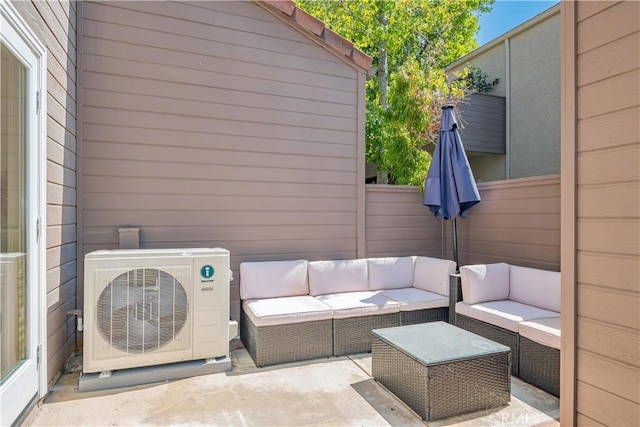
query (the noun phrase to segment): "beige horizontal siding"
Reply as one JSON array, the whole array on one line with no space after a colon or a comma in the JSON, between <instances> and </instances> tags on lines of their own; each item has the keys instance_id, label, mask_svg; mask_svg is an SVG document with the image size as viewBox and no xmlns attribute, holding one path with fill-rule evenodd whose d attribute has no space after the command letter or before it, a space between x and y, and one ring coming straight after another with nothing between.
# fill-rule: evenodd
<instances>
[{"instance_id":1,"label":"beige horizontal siding","mask_svg":"<svg viewBox=\"0 0 640 427\"><path fill-rule=\"evenodd\" d=\"M399 256L408 256L417 255L441 257L442 251L441 224L422 203L422 196L416 187L377 185L366 185L366 257Z\"/></svg>"},{"instance_id":2,"label":"beige horizontal siding","mask_svg":"<svg viewBox=\"0 0 640 427\"><path fill-rule=\"evenodd\" d=\"M46 353L48 382L53 381L75 348L75 319L66 315L67 311L76 307L76 230L75 221L76 199L76 13L73 2L63 1L32 2L15 1L14 6L47 49L47 257L46 261L47 275L47 334Z\"/></svg>"},{"instance_id":3,"label":"beige horizontal siding","mask_svg":"<svg viewBox=\"0 0 640 427\"><path fill-rule=\"evenodd\" d=\"M560 227L560 178L556 176L519 179L479 184L482 202L471 209L467 219L457 218L459 260L461 265L475 263L501 262L559 271L560 255L559 231ZM427 255L453 259L452 244L452 221L438 221L422 203L422 197L414 187L367 185L366 220L367 256L410 255Z\"/></svg>"},{"instance_id":4,"label":"beige horizontal siding","mask_svg":"<svg viewBox=\"0 0 640 427\"><path fill-rule=\"evenodd\" d=\"M588 418L585 420L586 424L579 425L594 425L586 420L590 419L607 426L636 426L638 417L637 403L634 403L586 383L578 382L577 387L577 404L578 408L584 408L584 416Z\"/></svg>"},{"instance_id":5,"label":"beige horizontal siding","mask_svg":"<svg viewBox=\"0 0 640 427\"><path fill-rule=\"evenodd\" d=\"M640 172L640 65L638 53L640 49L640 6L639 2L626 1L622 2L577 2L577 10L577 148L576 168L577 188L576 264L577 268L576 314L578 318L576 330L577 420L579 424L630 426L640 424L640 400L638 384L640 380Z\"/></svg>"},{"instance_id":6,"label":"beige horizontal siding","mask_svg":"<svg viewBox=\"0 0 640 427\"><path fill-rule=\"evenodd\" d=\"M223 247L231 251L233 317L239 318L238 263L255 260L353 258L357 251L357 140L359 129L359 97L363 95L357 71L253 2L104 2L85 2L83 8L82 68L83 191L81 195L83 253L118 246L118 227L139 226L142 248Z\"/></svg>"},{"instance_id":7,"label":"beige horizontal siding","mask_svg":"<svg viewBox=\"0 0 640 427\"><path fill-rule=\"evenodd\" d=\"M554 176L526 178L477 184L482 201L469 211L467 219L457 218L459 261L461 265L479 263L505 262L512 264L558 271L560 266L560 177ZM444 241L448 254L452 253L452 235L451 226L447 225L446 230L447 236Z\"/></svg>"},{"instance_id":8,"label":"beige horizontal siding","mask_svg":"<svg viewBox=\"0 0 640 427\"><path fill-rule=\"evenodd\" d=\"M619 393L620 395L633 402L638 402L640 399L640 386L640 373L628 365L587 351L583 351L578 354L577 366L578 370L578 374L584 382L589 383L597 382L600 388L610 393ZM612 375L600 375L602 370Z\"/></svg>"}]
</instances>

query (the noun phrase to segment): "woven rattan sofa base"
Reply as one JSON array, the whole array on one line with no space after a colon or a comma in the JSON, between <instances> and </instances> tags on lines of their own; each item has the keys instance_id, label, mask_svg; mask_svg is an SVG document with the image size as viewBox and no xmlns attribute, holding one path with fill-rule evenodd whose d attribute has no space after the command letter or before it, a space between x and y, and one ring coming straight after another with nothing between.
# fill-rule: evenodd
<instances>
[{"instance_id":1,"label":"woven rattan sofa base","mask_svg":"<svg viewBox=\"0 0 640 427\"><path fill-rule=\"evenodd\" d=\"M375 379L406 404L425 420L430 421L481 410L507 405L510 400L509 354L505 353L464 360L450 362L428 367L399 349L374 336L372 340L372 374Z\"/></svg>"},{"instance_id":2,"label":"woven rattan sofa base","mask_svg":"<svg viewBox=\"0 0 640 427\"><path fill-rule=\"evenodd\" d=\"M519 376L519 368L518 364L519 358L519 334L503 328L457 313L455 325L461 328L499 343L510 347L512 360L511 371L513 375Z\"/></svg>"},{"instance_id":3,"label":"woven rattan sofa base","mask_svg":"<svg viewBox=\"0 0 640 427\"><path fill-rule=\"evenodd\" d=\"M332 319L316 321L302 322L290 324L257 327L246 314L243 309L241 321L241 340L253 359L255 364L259 367L282 363L298 361L332 356L333 352L332 337Z\"/></svg>"},{"instance_id":4,"label":"woven rattan sofa base","mask_svg":"<svg viewBox=\"0 0 640 427\"><path fill-rule=\"evenodd\" d=\"M371 330L375 329L398 326L400 325L400 316L398 312L385 314L355 317L338 319L333 319L333 355L338 356L350 354L371 352Z\"/></svg>"},{"instance_id":5,"label":"woven rattan sofa base","mask_svg":"<svg viewBox=\"0 0 640 427\"><path fill-rule=\"evenodd\" d=\"M443 321L447 322L449 318L449 307L443 307L441 308L437 308L409 311L400 311L400 325L406 325L439 321Z\"/></svg>"},{"instance_id":6,"label":"woven rattan sofa base","mask_svg":"<svg viewBox=\"0 0 640 427\"><path fill-rule=\"evenodd\" d=\"M519 359L519 376L522 380L535 386L559 398L560 376L560 350L537 343L524 337L520 336Z\"/></svg>"}]
</instances>

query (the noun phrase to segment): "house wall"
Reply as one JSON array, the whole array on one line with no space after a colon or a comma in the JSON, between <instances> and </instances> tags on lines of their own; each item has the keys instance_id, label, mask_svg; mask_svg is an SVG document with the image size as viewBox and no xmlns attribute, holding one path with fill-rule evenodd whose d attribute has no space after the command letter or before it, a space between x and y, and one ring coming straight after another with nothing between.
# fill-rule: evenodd
<instances>
[{"instance_id":1,"label":"house wall","mask_svg":"<svg viewBox=\"0 0 640 427\"><path fill-rule=\"evenodd\" d=\"M510 113L510 178L547 175L560 173L560 15L556 14L510 39L510 93L508 98Z\"/></svg>"},{"instance_id":2,"label":"house wall","mask_svg":"<svg viewBox=\"0 0 640 427\"><path fill-rule=\"evenodd\" d=\"M490 94L506 97L506 154L474 153L469 160L475 176L484 182L495 180L549 175L560 173L560 23L559 7L554 7L538 16L461 58L448 67L448 71L458 71L469 65L477 65L487 74L489 79L501 79Z\"/></svg>"},{"instance_id":3,"label":"house wall","mask_svg":"<svg viewBox=\"0 0 640 427\"><path fill-rule=\"evenodd\" d=\"M292 259L355 258L358 250L358 177L364 183L364 160L358 157L358 142L363 129L364 72L358 71L253 2L108 2L83 2L82 71L82 171L83 186L81 194L82 252L118 247L118 227L140 226L140 241L143 248L224 247L230 251L234 278L231 291L233 317L239 319L239 262Z\"/></svg>"},{"instance_id":4,"label":"house wall","mask_svg":"<svg viewBox=\"0 0 640 427\"><path fill-rule=\"evenodd\" d=\"M560 176L537 177L482 183L477 184L482 201L471 209L466 219L457 218L459 265L482 263L507 262L511 264L556 271L560 271ZM447 256L452 258L452 227L447 224L444 245Z\"/></svg>"},{"instance_id":5,"label":"house wall","mask_svg":"<svg viewBox=\"0 0 640 427\"><path fill-rule=\"evenodd\" d=\"M442 257L442 223L436 219L426 206L422 205L422 196L415 186L399 186L370 184L366 186L366 257L404 256L420 255L438 257Z\"/></svg>"},{"instance_id":6,"label":"house wall","mask_svg":"<svg viewBox=\"0 0 640 427\"><path fill-rule=\"evenodd\" d=\"M563 6L564 24L563 43L567 56L563 58L566 103L563 108L563 179L569 182L563 189L563 269L575 271L574 275L563 277L563 325L562 416L563 424L594 425L640 425L640 273L640 89L640 3L633 1L615 2L567 2ZM564 326L574 324L566 333Z\"/></svg>"},{"instance_id":7,"label":"house wall","mask_svg":"<svg viewBox=\"0 0 640 427\"><path fill-rule=\"evenodd\" d=\"M472 57L452 69L455 71L460 71L464 68L472 64L478 66L482 71L488 75L490 80L499 79L499 81L490 93L496 96L505 97L507 93L506 65L506 52L504 42L493 45L481 53ZM472 51L469 55L473 55Z\"/></svg>"},{"instance_id":8,"label":"house wall","mask_svg":"<svg viewBox=\"0 0 640 427\"><path fill-rule=\"evenodd\" d=\"M486 50L480 55L474 57L468 62L464 62L457 66L453 67L452 71L459 71L472 63L477 66L485 73L489 76L491 80L498 78L499 82L492 90L491 95L505 97L507 84L506 77L506 52L503 42L498 44ZM467 154L475 177L478 182L485 182L506 179L506 156L502 154L472 152L468 152ZM462 114L462 120L465 121L465 116Z\"/></svg>"},{"instance_id":9,"label":"house wall","mask_svg":"<svg viewBox=\"0 0 640 427\"><path fill-rule=\"evenodd\" d=\"M47 49L47 216L46 220L47 250L47 338L46 349L48 382L53 381L65 362L75 349L75 318L67 315L67 311L76 308L76 125L76 3L67 1L12 1L13 5Z\"/></svg>"}]
</instances>

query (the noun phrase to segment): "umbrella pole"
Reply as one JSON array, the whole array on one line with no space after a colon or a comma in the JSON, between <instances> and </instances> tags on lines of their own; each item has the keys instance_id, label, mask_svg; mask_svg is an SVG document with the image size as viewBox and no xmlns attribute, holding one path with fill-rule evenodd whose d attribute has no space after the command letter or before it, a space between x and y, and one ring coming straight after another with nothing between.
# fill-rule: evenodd
<instances>
[{"instance_id":1,"label":"umbrella pole","mask_svg":"<svg viewBox=\"0 0 640 427\"><path fill-rule=\"evenodd\" d=\"M457 236L457 231L456 218L453 218L452 222L453 242L453 251L454 261L456 264L456 273L460 272L459 271L458 253Z\"/></svg>"}]
</instances>

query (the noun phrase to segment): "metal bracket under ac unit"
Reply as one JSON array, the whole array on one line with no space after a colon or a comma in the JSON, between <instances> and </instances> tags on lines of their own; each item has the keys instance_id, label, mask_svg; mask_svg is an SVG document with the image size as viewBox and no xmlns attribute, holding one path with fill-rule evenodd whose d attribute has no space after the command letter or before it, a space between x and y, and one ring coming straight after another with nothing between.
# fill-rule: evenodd
<instances>
[{"instance_id":1,"label":"metal bracket under ac unit","mask_svg":"<svg viewBox=\"0 0 640 427\"><path fill-rule=\"evenodd\" d=\"M84 373L80 376L79 383L79 391L84 392L126 387L186 378L189 377L230 371L232 367L230 356L201 360L197 360L145 367L117 370L112 371L110 376L104 376L100 373Z\"/></svg>"}]
</instances>

